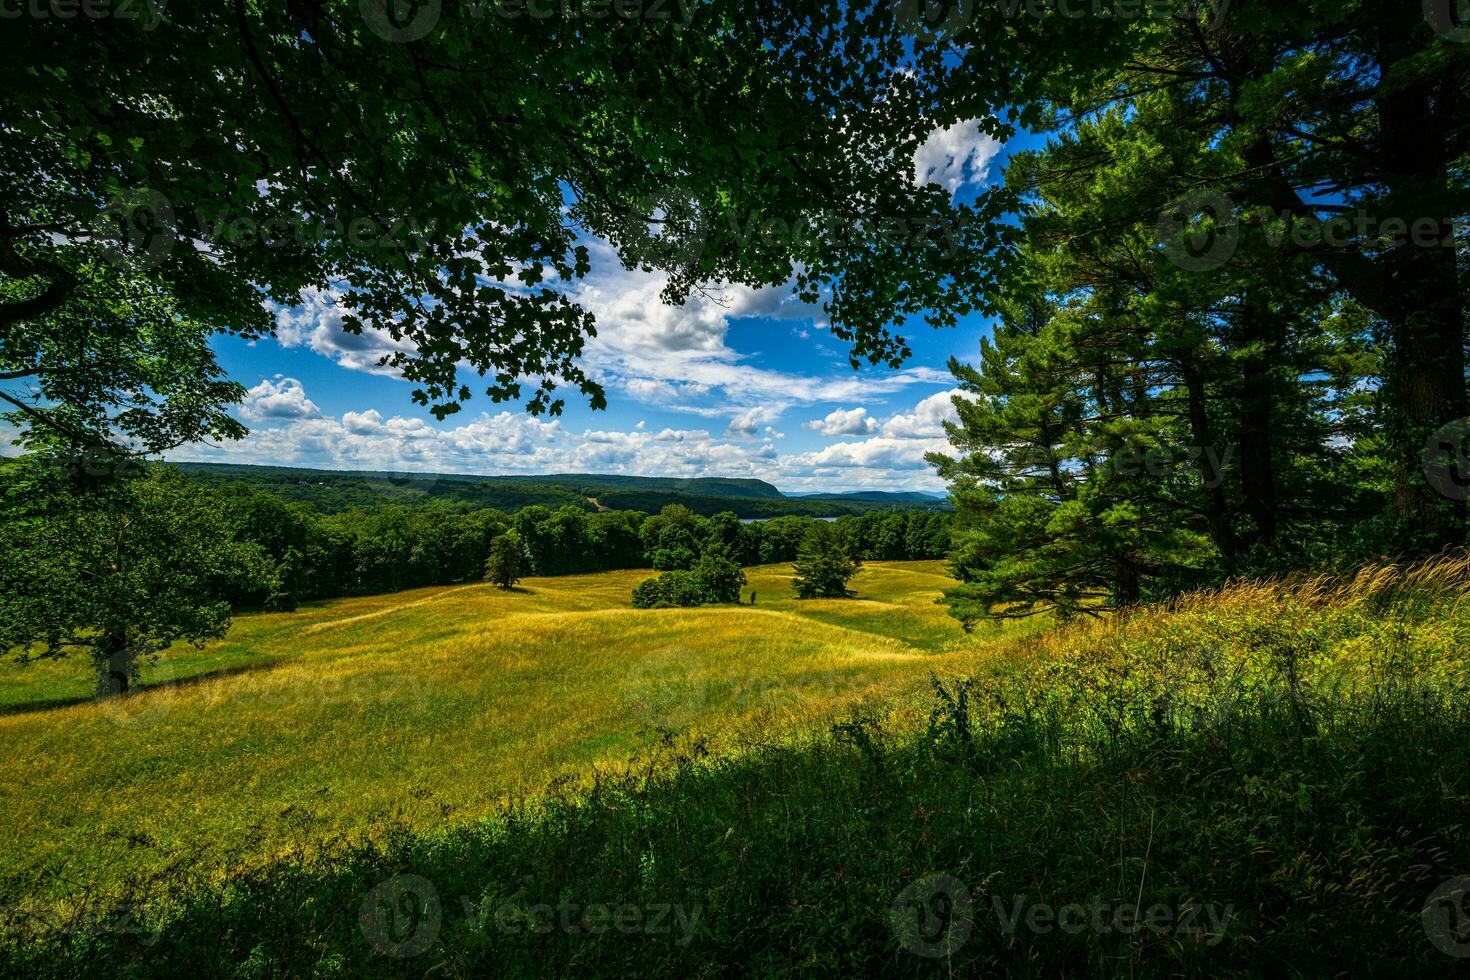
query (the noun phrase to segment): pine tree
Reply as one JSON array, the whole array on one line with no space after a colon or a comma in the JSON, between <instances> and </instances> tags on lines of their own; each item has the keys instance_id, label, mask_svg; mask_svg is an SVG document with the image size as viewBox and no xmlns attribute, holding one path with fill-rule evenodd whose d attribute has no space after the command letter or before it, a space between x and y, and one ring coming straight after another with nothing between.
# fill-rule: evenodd
<instances>
[{"instance_id":1,"label":"pine tree","mask_svg":"<svg viewBox=\"0 0 1470 980\"><path fill-rule=\"evenodd\" d=\"M805 535L794 565L794 586L798 598L845 598L852 595L846 586L861 568L861 562L852 556L849 545L829 522L817 522Z\"/></svg>"}]
</instances>

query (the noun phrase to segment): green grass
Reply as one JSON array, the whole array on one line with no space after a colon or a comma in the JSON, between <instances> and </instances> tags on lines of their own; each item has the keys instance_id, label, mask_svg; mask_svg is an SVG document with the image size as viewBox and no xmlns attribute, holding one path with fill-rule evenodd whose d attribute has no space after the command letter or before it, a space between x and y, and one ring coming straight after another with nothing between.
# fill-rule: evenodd
<instances>
[{"instance_id":1,"label":"green grass","mask_svg":"<svg viewBox=\"0 0 1470 980\"><path fill-rule=\"evenodd\" d=\"M459 975L1425 976L1451 973L1470 951L1455 914L1470 876L1470 562L1371 570L1355 580L1248 583L1168 607L1026 637L946 637L922 596L940 583L912 566L870 568L858 589L888 607L862 615L863 603L787 607L776 571L762 571L760 607L661 614L647 624L601 606L597 590L616 586L602 577L560 600L578 609L505 615L497 604L516 599L470 590L395 613L340 605L319 631L358 651L339 650L317 673L338 673L386 654L370 631L410 614L423 628L471 642L432 612L485 604L475 627L513 641L535 634L536 654L495 645L496 674L524 670L517 684L549 685L541 726L491 725L504 742L473 764L443 756L422 785L393 768L413 762L417 750L378 745L392 759L376 776L405 791L401 812L382 814L364 837L342 816L369 806L345 795L333 799L336 813L292 812L295 834L263 861L257 843L228 834L220 851L254 857L227 870L189 860L131 875L109 871L121 891L104 901L75 892L43 920L12 914L9 942L0 942L0 974L168 976L200 971L245 976ZM624 647L645 652L652 642L680 652L649 670L668 684L638 682L639 708L692 720L685 735L652 742L633 761L609 762L638 741L623 741L610 696L603 712L577 705L601 687L584 679L603 663L588 640L616 624ZM556 743L567 769L593 778L505 801L481 820L438 812L444 794L476 778L476 766L513 755L544 774L556 768L531 758ZM396 721L413 739L476 741L409 722L387 698L365 698L355 714L336 710L319 752L330 757L340 733L362 737ZM69 820L92 823L131 782L116 775L75 799ZM349 766L375 769L373 753L347 739L328 769L350 782ZM911 608L918 648L890 634L894 609ZM434 681L432 703L456 704L448 679ZM916 698L914 680L935 667L942 680ZM1119 929L1139 909L1157 928ZM431 655L416 657L421 675L440 677ZM1067 908L1080 929L1059 929L1053 916ZM219 714L226 729L243 709L225 703ZM587 908L618 910L622 929ZM472 727L474 714L452 715L452 725ZM759 678L746 666L767 650Z\"/></svg>"},{"instance_id":2,"label":"green grass","mask_svg":"<svg viewBox=\"0 0 1470 980\"><path fill-rule=\"evenodd\" d=\"M646 571L528 580L512 593L477 584L315 604L294 613L241 616L225 640L200 649L177 648L143 671L143 690L115 703L92 703L87 665L79 660L5 666L0 674L0 727L11 777L0 786L0 804L8 818L0 832L0 880L23 894L53 896L161 867L181 854L205 854L248 839L250 857L267 858L295 839L304 820L315 837L371 829L394 813L411 813L416 828L484 816L510 795L539 789L558 774L583 775L594 763L624 760L658 740L661 730L703 734L714 743L755 731L797 730L854 702L910 687L954 658L962 634L934 601L945 580L939 563L873 563L854 581L862 600L798 602L791 595L788 565L750 570L759 605L637 612L629 607L630 591Z\"/></svg>"}]
</instances>

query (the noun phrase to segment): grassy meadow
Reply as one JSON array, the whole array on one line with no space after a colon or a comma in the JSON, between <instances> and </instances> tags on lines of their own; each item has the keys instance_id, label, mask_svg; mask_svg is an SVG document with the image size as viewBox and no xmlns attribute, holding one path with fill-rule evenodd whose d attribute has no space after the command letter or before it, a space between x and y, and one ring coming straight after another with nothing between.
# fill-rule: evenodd
<instances>
[{"instance_id":1,"label":"grassy meadow","mask_svg":"<svg viewBox=\"0 0 1470 980\"><path fill-rule=\"evenodd\" d=\"M1246 582L1111 619L989 636L961 634L932 602L944 579L938 565L872 563L856 581L859 600L796 603L776 566L753 572L759 605L637 614L619 606L637 574L531 581L517 594L474 586L330 603L289 616L244 617L224 643L176 657L174 676L121 708L69 703L72 680L25 680L57 703L0 718L15 764L5 790L8 927L0 947L0 974L170 976L195 969L222 976L569 975L1421 976L1447 974L1470 955L1470 938L1456 914L1470 885L1470 602L1470 561L1443 560L1426 566L1371 568L1352 578Z\"/></svg>"},{"instance_id":2,"label":"grassy meadow","mask_svg":"<svg viewBox=\"0 0 1470 980\"><path fill-rule=\"evenodd\" d=\"M241 616L225 639L201 649L178 647L144 670L142 690L118 701L93 704L88 666L78 659L0 666L0 735L8 749L10 776L0 787L0 803L7 815L0 837L0 878L7 894L56 896L190 857L203 863L268 858L299 839L366 830L393 816L418 828L484 816L508 797L542 788L557 775L580 779L597 763L619 762L656 747L664 731L702 734L711 744L753 732L793 730L857 702L921 685L931 670L946 671L971 644L935 600L946 579L939 562L871 563L856 580L857 600L795 602L787 565L749 570L758 605L648 611L629 609L629 590L649 573L637 571L527 580L512 592L476 584L318 603L292 613Z\"/></svg>"}]
</instances>

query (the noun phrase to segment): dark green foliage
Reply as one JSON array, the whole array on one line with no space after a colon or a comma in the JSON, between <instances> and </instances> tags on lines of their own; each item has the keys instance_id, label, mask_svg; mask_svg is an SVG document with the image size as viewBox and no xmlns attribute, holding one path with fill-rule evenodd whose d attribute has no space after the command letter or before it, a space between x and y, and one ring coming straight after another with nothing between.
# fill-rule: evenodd
<instances>
[{"instance_id":1,"label":"dark green foliage","mask_svg":"<svg viewBox=\"0 0 1470 980\"><path fill-rule=\"evenodd\" d=\"M980 278L1003 321L975 369L954 365L971 405L952 434L953 458L937 457L959 509L952 608L961 619L1114 609L1230 578L1465 546L1465 494L1434 488L1434 474L1464 480L1464 445L1452 427L1467 415L1464 217L1469 211L1470 102L1443 94L1464 91L1470 75L1470 47L1430 5L1285 0L1277 4L1201 4L1178 17L998 23L998 8L982 7L955 42L973 57L1006 60L1024 109L1048 142L1010 158L1003 193L983 203L994 220L1014 219L1015 238ZM971 63L944 70L956 98L988 91L989 80Z\"/></svg>"},{"instance_id":2,"label":"dark green foliage","mask_svg":"<svg viewBox=\"0 0 1470 980\"><path fill-rule=\"evenodd\" d=\"M699 606L716 601L701 579L691 571L676 570L666 572L656 578L647 579L634 588L632 602L634 608L649 609Z\"/></svg>"},{"instance_id":3,"label":"dark green foliage","mask_svg":"<svg viewBox=\"0 0 1470 980\"><path fill-rule=\"evenodd\" d=\"M304 502L321 513L376 509L396 505L418 505L438 501L446 504L493 508L509 513L534 504L554 509L568 505L589 512L596 508L575 488L514 478L471 478L414 472L349 472L275 467L185 463L176 465L199 483L225 487L255 487L283 500Z\"/></svg>"},{"instance_id":4,"label":"dark green foliage","mask_svg":"<svg viewBox=\"0 0 1470 980\"><path fill-rule=\"evenodd\" d=\"M632 606L642 609L697 606L714 603L739 603L740 588L747 582L744 572L736 564L717 554L707 554L698 559L691 569L667 571L658 577L645 580L633 589Z\"/></svg>"},{"instance_id":5,"label":"dark green foliage","mask_svg":"<svg viewBox=\"0 0 1470 980\"><path fill-rule=\"evenodd\" d=\"M32 458L28 464L11 464L0 473L6 518L0 522L0 650L15 652L21 660L59 658L80 652L89 657L98 675L98 695L124 693L136 678L139 663L175 643L201 643L223 635L229 624L229 607L222 597L231 593L257 595L287 604L276 568L259 544L234 540L218 509L176 472L159 468L133 478L96 481L83 498L40 461Z\"/></svg>"},{"instance_id":6,"label":"dark green foliage","mask_svg":"<svg viewBox=\"0 0 1470 980\"><path fill-rule=\"evenodd\" d=\"M738 603L740 599L740 591L747 581L745 574L737 564L718 554L705 554L693 566L692 575L697 580L708 597L708 601L714 603Z\"/></svg>"},{"instance_id":7,"label":"dark green foliage","mask_svg":"<svg viewBox=\"0 0 1470 980\"><path fill-rule=\"evenodd\" d=\"M78 248L70 275L76 282L66 303L39 316L9 324L0 316L0 374L8 383L24 378L32 387L29 392L10 384L0 392L4 417L20 428L21 442L29 448L78 453L130 455L164 452L193 441L240 438L246 430L227 410L245 395L242 385L225 380L209 342L217 324L191 318L157 278L125 270L105 260L103 248ZM22 301L34 291L24 282L6 276L6 230L0 228L0 311Z\"/></svg>"},{"instance_id":8,"label":"dark green foliage","mask_svg":"<svg viewBox=\"0 0 1470 980\"><path fill-rule=\"evenodd\" d=\"M743 523L728 511L707 519L676 503L651 516L627 511L590 513L572 504L553 509L535 504L512 513L437 500L412 504L377 503L374 507L322 514L303 502L289 502L261 489L253 477L242 483L216 483L217 473L195 488L202 499L209 499L232 542L259 547L261 575L212 583L215 593L238 609L277 608L283 600L271 596L288 593L296 600L376 593L483 579L493 539L510 530L520 538L523 560L520 575L563 575L652 566L659 571L692 569L705 556L717 556L737 565L793 560L804 533L819 522L803 517L785 517L766 522ZM949 514L935 512L893 511L839 518L836 524L864 557L891 559L943 557L948 541ZM198 471L188 470L192 484Z\"/></svg>"},{"instance_id":9,"label":"dark green foliage","mask_svg":"<svg viewBox=\"0 0 1470 980\"><path fill-rule=\"evenodd\" d=\"M819 522L807 531L795 561L793 582L797 596L804 599L819 598L844 598L850 595L846 585L861 568L861 561L852 556L850 546L838 529L832 525Z\"/></svg>"},{"instance_id":10,"label":"dark green foliage","mask_svg":"<svg viewBox=\"0 0 1470 980\"><path fill-rule=\"evenodd\" d=\"M846 497L809 499L805 498L753 498L705 496L682 493L615 490L595 493L596 499L605 507L653 512L669 504L679 504L702 516L715 516L722 512L730 512L742 518L767 519L790 515L814 517L827 517L891 511L895 508L939 510L949 509L947 501L906 501L866 500Z\"/></svg>"},{"instance_id":11,"label":"dark green foliage","mask_svg":"<svg viewBox=\"0 0 1470 980\"><path fill-rule=\"evenodd\" d=\"M508 531L491 539L485 566L485 579L502 588L508 590L518 582L521 576L524 559L524 546L518 534L513 531Z\"/></svg>"},{"instance_id":12,"label":"dark green foliage","mask_svg":"<svg viewBox=\"0 0 1470 980\"><path fill-rule=\"evenodd\" d=\"M605 396L579 360L595 320L568 296L592 266L586 236L608 240L624 265L668 273L667 301L678 303L704 283L793 284L803 300L836 293L823 311L856 360L897 365L909 350L888 328L918 314L947 325L972 306L949 285L969 267L954 240L987 237L989 224L961 225L946 191L914 184L911 151L934 127L934 86L909 69L902 25L885 9L850 9L804 0L795 8L724 1L603 18L593 37L578 18L489 16L474 4L426 4L401 27L380 1L336 0L324 4L133 10L112 17L28 16L11 19L0 64L0 125L9 149L0 159L1 329L36 324L117 278L87 268L104 251L118 268L144 270L189 321L249 338L270 334L274 322L261 297L290 306L306 290L330 285L347 331L388 323L405 344L388 361L414 385L413 398L442 420L474 395L461 366L478 375L486 395L558 415L567 388L601 408ZM65 375L69 366L31 357L26 369L45 381ZM869 201L857 235L850 203ZM115 111L163 102L168 111Z\"/></svg>"}]
</instances>

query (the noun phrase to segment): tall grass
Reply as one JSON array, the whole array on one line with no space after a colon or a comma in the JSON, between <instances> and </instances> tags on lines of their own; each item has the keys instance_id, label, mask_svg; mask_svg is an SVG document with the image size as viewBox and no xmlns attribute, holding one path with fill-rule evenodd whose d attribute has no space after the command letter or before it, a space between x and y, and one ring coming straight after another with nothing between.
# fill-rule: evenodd
<instances>
[{"instance_id":1,"label":"tall grass","mask_svg":"<svg viewBox=\"0 0 1470 980\"><path fill-rule=\"evenodd\" d=\"M927 694L869 703L824 732L742 736L740 750L712 752L701 737L668 738L632 764L598 768L590 784L511 802L485 821L432 832L387 829L374 839L319 842L222 878L167 871L137 885L146 906L12 931L0 970L41 974L169 975L202 968L228 976L843 974L1049 976L1420 976L1451 972L1470 951L1458 905L1470 871L1469 807L1470 562L1460 557L1412 567L1375 566L1347 579L1310 578L1243 583L1116 619L1011 642L931 680Z\"/></svg>"}]
</instances>

